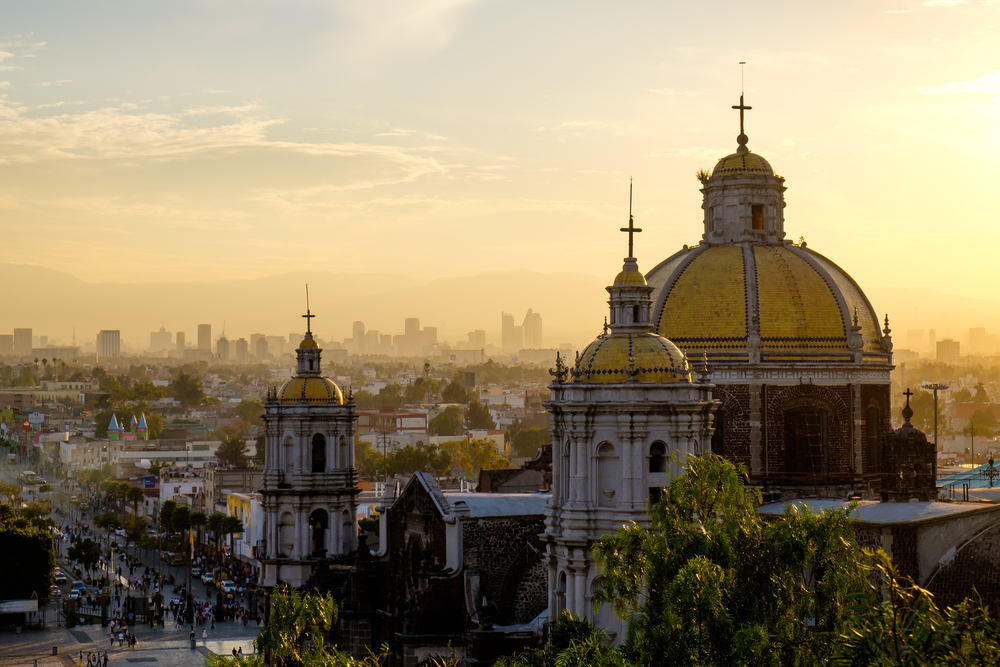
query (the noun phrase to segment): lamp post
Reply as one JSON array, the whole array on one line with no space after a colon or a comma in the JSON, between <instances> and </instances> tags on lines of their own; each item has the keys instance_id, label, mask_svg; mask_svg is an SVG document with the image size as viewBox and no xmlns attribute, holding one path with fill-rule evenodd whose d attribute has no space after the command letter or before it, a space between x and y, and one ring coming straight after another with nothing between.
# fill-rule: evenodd
<instances>
[{"instance_id":1,"label":"lamp post","mask_svg":"<svg viewBox=\"0 0 1000 667\"><path fill-rule=\"evenodd\" d=\"M933 391L934 399L934 439L935 451L938 451L938 391L948 390L950 386L939 383L933 383L922 387L923 389Z\"/></svg>"}]
</instances>

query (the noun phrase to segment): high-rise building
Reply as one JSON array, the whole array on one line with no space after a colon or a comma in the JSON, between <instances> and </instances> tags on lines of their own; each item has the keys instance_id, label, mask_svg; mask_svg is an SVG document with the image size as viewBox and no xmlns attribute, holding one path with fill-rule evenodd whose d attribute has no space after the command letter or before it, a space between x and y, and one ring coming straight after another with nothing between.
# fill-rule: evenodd
<instances>
[{"instance_id":1,"label":"high-rise building","mask_svg":"<svg viewBox=\"0 0 1000 667\"><path fill-rule=\"evenodd\" d=\"M259 333L253 333L250 337L249 344L250 342L250 350L251 354L256 355L257 349L258 341L265 338L265 334Z\"/></svg>"},{"instance_id":2,"label":"high-rise building","mask_svg":"<svg viewBox=\"0 0 1000 667\"><path fill-rule=\"evenodd\" d=\"M32 347L32 328L15 328L13 331L13 344L15 356L30 356Z\"/></svg>"},{"instance_id":3,"label":"high-rise building","mask_svg":"<svg viewBox=\"0 0 1000 667\"><path fill-rule=\"evenodd\" d=\"M981 353L987 351L987 342L986 329L981 327L969 328L969 353Z\"/></svg>"},{"instance_id":4,"label":"high-rise building","mask_svg":"<svg viewBox=\"0 0 1000 667\"><path fill-rule=\"evenodd\" d=\"M176 348L179 353L183 354L185 347L186 343L185 334L184 332L176 332Z\"/></svg>"},{"instance_id":5,"label":"high-rise building","mask_svg":"<svg viewBox=\"0 0 1000 667\"><path fill-rule=\"evenodd\" d=\"M352 330L353 350L355 354L361 354L364 352L365 326L363 321L355 321L352 326Z\"/></svg>"},{"instance_id":6,"label":"high-rise building","mask_svg":"<svg viewBox=\"0 0 1000 667\"><path fill-rule=\"evenodd\" d=\"M477 330L468 333L468 344L470 349L485 349L486 345L486 330Z\"/></svg>"},{"instance_id":7,"label":"high-rise building","mask_svg":"<svg viewBox=\"0 0 1000 667\"><path fill-rule=\"evenodd\" d=\"M197 329L198 333L198 349L211 351L212 346L211 343L211 324L199 324Z\"/></svg>"},{"instance_id":8,"label":"high-rise building","mask_svg":"<svg viewBox=\"0 0 1000 667\"><path fill-rule=\"evenodd\" d=\"M39 336L38 338L39 342L38 347L41 348L45 348L49 347L48 336Z\"/></svg>"},{"instance_id":9,"label":"high-rise building","mask_svg":"<svg viewBox=\"0 0 1000 667\"><path fill-rule=\"evenodd\" d=\"M270 335L265 338L268 344L268 352L275 358L279 358L285 352L286 344L286 340L284 336L276 336Z\"/></svg>"},{"instance_id":10,"label":"high-rise building","mask_svg":"<svg viewBox=\"0 0 1000 667\"><path fill-rule=\"evenodd\" d=\"M929 341L928 339L929 348L932 353L936 352L936 342L937 342L935 329L929 329L928 335Z\"/></svg>"},{"instance_id":11,"label":"high-rise building","mask_svg":"<svg viewBox=\"0 0 1000 667\"><path fill-rule=\"evenodd\" d=\"M303 340L303 335L299 333L289 333L287 339L288 346L293 349L297 348L299 343Z\"/></svg>"},{"instance_id":12,"label":"high-rise building","mask_svg":"<svg viewBox=\"0 0 1000 667\"><path fill-rule=\"evenodd\" d=\"M256 358L260 362L266 361L268 358L268 343L266 337L262 335L256 341L254 348Z\"/></svg>"},{"instance_id":13,"label":"high-rise building","mask_svg":"<svg viewBox=\"0 0 1000 667\"><path fill-rule=\"evenodd\" d=\"M150 332L150 351L155 353L170 350L173 346L173 336L171 332L166 331L165 327L161 326L159 332Z\"/></svg>"},{"instance_id":14,"label":"high-rise building","mask_svg":"<svg viewBox=\"0 0 1000 667\"><path fill-rule=\"evenodd\" d=\"M14 354L14 340L13 335L0 335L0 356L10 356Z\"/></svg>"},{"instance_id":15,"label":"high-rise building","mask_svg":"<svg viewBox=\"0 0 1000 667\"><path fill-rule=\"evenodd\" d=\"M108 358L120 357L120 330L101 330L98 335L97 340L97 350L98 362Z\"/></svg>"},{"instance_id":16,"label":"high-rise building","mask_svg":"<svg viewBox=\"0 0 1000 667\"><path fill-rule=\"evenodd\" d=\"M528 349L540 349L543 347L542 340L542 318L539 313L535 313L529 308L523 321L524 343L524 347Z\"/></svg>"},{"instance_id":17,"label":"high-rise building","mask_svg":"<svg viewBox=\"0 0 1000 667\"><path fill-rule=\"evenodd\" d=\"M249 359L249 348L248 341L244 338L240 338L233 342L235 363L240 364L246 364Z\"/></svg>"},{"instance_id":18,"label":"high-rise building","mask_svg":"<svg viewBox=\"0 0 1000 667\"><path fill-rule=\"evenodd\" d=\"M404 334L411 340L418 340L420 335L420 322L419 318L406 318L404 324Z\"/></svg>"},{"instance_id":19,"label":"high-rise building","mask_svg":"<svg viewBox=\"0 0 1000 667\"><path fill-rule=\"evenodd\" d=\"M218 359L224 362L228 362L230 358L230 344L227 338L222 334L216 345L216 351Z\"/></svg>"},{"instance_id":20,"label":"high-rise building","mask_svg":"<svg viewBox=\"0 0 1000 667\"><path fill-rule=\"evenodd\" d=\"M513 314L502 313L501 340L501 348L504 353L512 351L513 345L515 322Z\"/></svg>"},{"instance_id":21,"label":"high-rise building","mask_svg":"<svg viewBox=\"0 0 1000 667\"><path fill-rule=\"evenodd\" d=\"M437 345L437 336L438 332L437 327L425 327L422 331L422 344L424 348L432 348Z\"/></svg>"},{"instance_id":22,"label":"high-rise building","mask_svg":"<svg viewBox=\"0 0 1000 667\"><path fill-rule=\"evenodd\" d=\"M380 335L378 330L368 330L365 334L362 340L360 353L365 354L377 354L381 352L380 345Z\"/></svg>"},{"instance_id":23,"label":"high-rise building","mask_svg":"<svg viewBox=\"0 0 1000 667\"><path fill-rule=\"evenodd\" d=\"M960 342L950 339L943 339L936 342L936 357L938 362L957 363L960 359Z\"/></svg>"}]
</instances>

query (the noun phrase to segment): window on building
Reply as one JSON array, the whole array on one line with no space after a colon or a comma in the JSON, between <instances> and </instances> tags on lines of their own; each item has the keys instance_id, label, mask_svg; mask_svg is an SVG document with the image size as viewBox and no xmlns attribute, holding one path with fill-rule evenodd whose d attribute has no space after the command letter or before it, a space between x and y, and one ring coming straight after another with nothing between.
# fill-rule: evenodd
<instances>
[{"instance_id":1,"label":"window on building","mask_svg":"<svg viewBox=\"0 0 1000 667\"><path fill-rule=\"evenodd\" d=\"M763 228L764 206L760 204L752 204L752 229L757 230L762 230Z\"/></svg>"},{"instance_id":2,"label":"window on building","mask_svg":"<svg viewBox=\"0 0 1000 667\"><path fill-rule=\"evenodd\" d=\"M310 545L310 555L321 558L325 557L327 551L326 542L326 533L328 526L328 515L326 511L322 509L317 509L310 514L309 523L311 540Z\"/></svg>"},{"instance_id":3,"label":"window on building","mask_svg":"<svg viewBox=\"0 0 1000 667\"><path fill-rule=\"evenodd\" d=\"M311 471L315 473L326 471L326 437L318 433L313 435L312 440L312 460Z\"/></svg>"},{"instance_id":4,"label":"window on building","mask_svg":"<svg viewBox=\"0 0 1000 667\"><path fill-rule=\"evenodd\" d=\"M663 442L655 442L650 446L649 455L649 472L654 473L666 473L666 448Z\"/></svg>"},{"instance_id":5,"label":"window on building","mask_svg":"<svg viewBox=\"0 0 1000 667\"><path fill-rule=\"evenodd\" d=\"M881 456L880 423L880 415L877 407L873 406L866 411L866 420L865 425L867 450L866 465L866 471L870 473L877 473L881 472Z\"/></svg>"},{"instance_id":6,"label":"window on building","mask_svg":"<svg viewBox=\"0 0 1000 667\"><path fill-rule=\"evenodd\" d=\"M785 456L785 473L805 475L821 475L828 472L827 411L815 408L807 408L786 412L784 416Z\"/></svg>"},{"instance_id":7,"label":"window on building","mask_svg":"<svg viewBox=\"0 0 1000 667\"><path fill-rule=\"evenodd\" d=\"M637 305L633 305L633 313L632 317L633 323L638 323L640 316L640 307Z\"/></svg>"},{"instance_id":8,"label":"window on building","mask_svg":"<svg viewBox=\"0 0 1000 667\"><path fill-rule=\"evenodd\" d=\"M597 448L598 485L597 494L598 505L604 507L614 507L616 493L620 480L620 476L618 468L618 458L612 443L604 442Z\"/></svg>"},{"instance_id":9,"label":"window on building","mask_svg":"<svg viewBox=\"0 0 1000 667\"><path fill-rule=\"evenodd\" d=\"M348 443L345 436L341 435L339 439L339 467L342 469L347 469L353 467L353 461L350 460L350 453Z\"/></svg>"}]
</instances>

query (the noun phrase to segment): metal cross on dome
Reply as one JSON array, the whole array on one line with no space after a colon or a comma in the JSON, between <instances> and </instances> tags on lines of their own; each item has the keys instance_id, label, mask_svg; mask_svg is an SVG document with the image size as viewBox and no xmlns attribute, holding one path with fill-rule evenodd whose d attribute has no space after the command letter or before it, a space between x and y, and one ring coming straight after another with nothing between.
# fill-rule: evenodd
<instances>
[{"instance_id":1,"label":"metal cross on dome","mask_svg":"<svg viewBox=\"0 0 1000 667\"><path fill-rule=\"evenodd\" d=\"M744 129L744 111L753 109L751 108L753 107L744 105L744 96L741 92L740 100L740 104L732 106L733 109L739 109L740 113L740 133L741 135L745 134Z\"/></svg>"},{"instance_id":2,"label":"metal cross on dome","mask_svg":"<svg viewBox=\"0 0 1000 667\"><path fill-rule=\"evenodd\" d=\"M636 233L642 232L642 229L634 227L634 221L632 213L632 179L630 179L630 197L629 220L629 226L625 228L621 228L620 231L628 233L629 243L629 252L628 257L633 259L633 234Z\"/></svg>"},{"instance_id":3,"label":"metal cross on dome","mask_svg":"<svg viewBox=\"0 0 1000 667\"><path fill-rule=\"evenodd\" d=\"M301 316L307 320L307 333L311 333L311 318L317 317L311 314L309 307L308 285L306 283L307 314Z\"/></svg>"}]
</instances>

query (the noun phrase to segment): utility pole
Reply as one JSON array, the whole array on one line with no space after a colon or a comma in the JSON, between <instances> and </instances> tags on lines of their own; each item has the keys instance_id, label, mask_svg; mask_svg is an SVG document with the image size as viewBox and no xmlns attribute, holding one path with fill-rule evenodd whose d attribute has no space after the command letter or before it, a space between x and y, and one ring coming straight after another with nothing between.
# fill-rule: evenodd
<instances>
[{"instance_id":1,"label":"utility pole","mask_svg":"<svg viewBox=\"0 0 1000 667\"><path fill-rule=\"evenodd\" d=\"M928 385L924 385L922 389L933 391L934 399L934 439L935 451L938 452L938 391L948 390L950 386L939 383L935 383Z\"/></svg>"}]
</instances>

